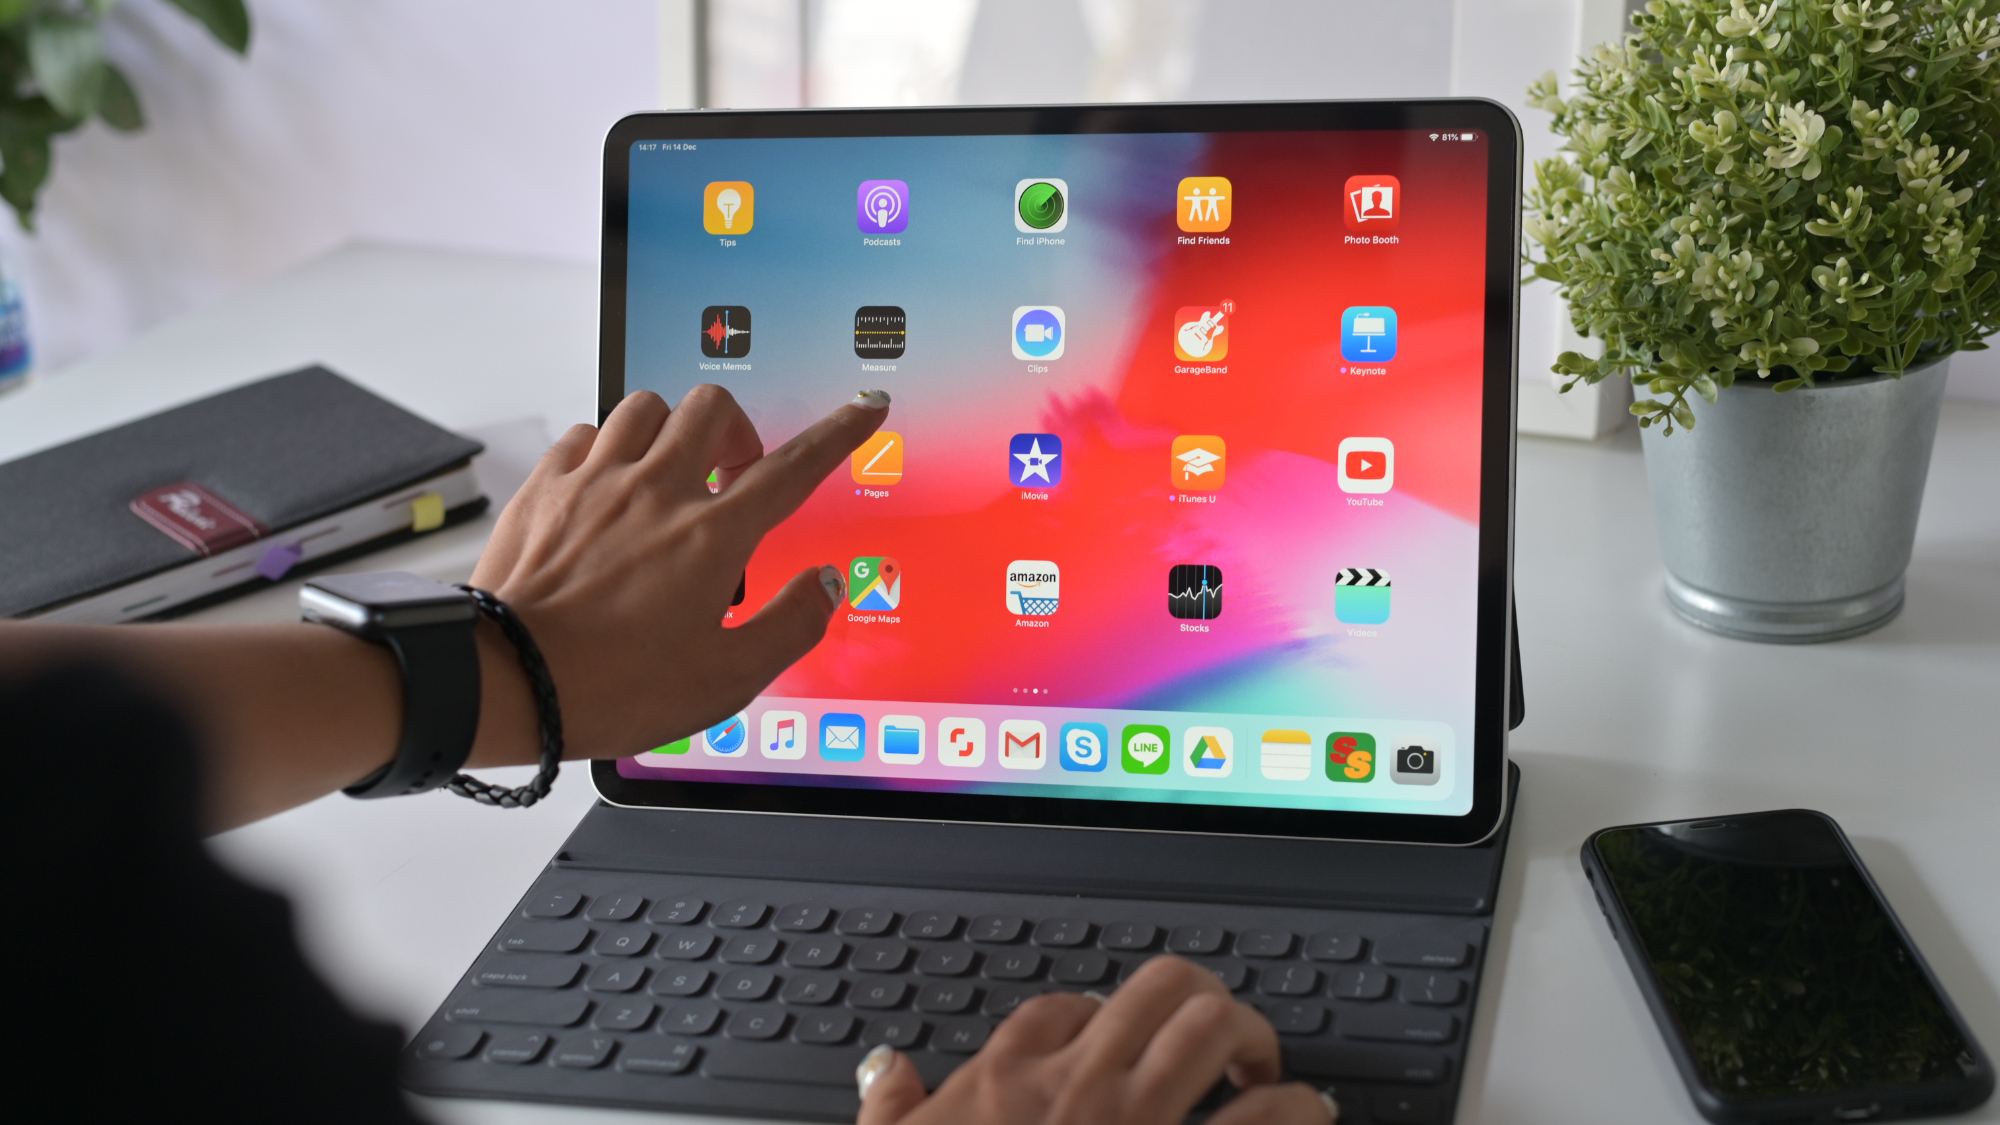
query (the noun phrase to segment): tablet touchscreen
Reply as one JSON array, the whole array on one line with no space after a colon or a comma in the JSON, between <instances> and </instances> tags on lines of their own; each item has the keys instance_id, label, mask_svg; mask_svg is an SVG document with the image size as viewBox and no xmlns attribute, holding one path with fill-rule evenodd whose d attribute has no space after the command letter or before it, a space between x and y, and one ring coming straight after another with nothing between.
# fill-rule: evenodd
<instances>
[{"instance_id":1,"label":"tablet touchscreen","mask_svg":"<svg viewBox=\"0 0 2000 1125\"><path fill-rule=\"evenodd\" d=\"M674 401L699 382L727 387L774 446L862 387L893 394L890 421L758 549L727 624L742 621L803 566L834 562L849 585L824 641L739 715L598 772L613 799L705 807L1456 842L1479 839L1498 817L1503 734L1518 140L1511 116L1485 102L1058 110L644 115L621 122L608 140L602 404L643 388Z\"/></svg>"}]
</instances>

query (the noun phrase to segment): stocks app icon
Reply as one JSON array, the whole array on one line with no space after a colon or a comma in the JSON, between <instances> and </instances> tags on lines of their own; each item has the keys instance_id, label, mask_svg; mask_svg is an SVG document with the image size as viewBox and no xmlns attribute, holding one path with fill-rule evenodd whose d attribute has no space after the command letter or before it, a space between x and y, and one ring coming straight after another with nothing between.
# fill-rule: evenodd
<instances>
[{"instance_id":1,"label":"stocks app icon","mask_svg":"<svg viewBox=\"0 0 2000 1125\"><path fill-rule=\"evenodd\" d=\"M1171 567L1168 578L1168 610L1176 618L1206 620L1219 617L1222 611L1223 577L1219 567L1200 564L1182 564Z\"/></svg>"},{"instance_id":2,"label":"stocks app icon","mask_svg":"<svg viewBox=\"0 0 2000 1125\"><path fill-rule=\"evenodd\" d=\"M745 306L710 306L702 311L700 348L703 355L712 358L741 358L749 355L751 344L751 311Z\"/></svg>"}]
</instances>

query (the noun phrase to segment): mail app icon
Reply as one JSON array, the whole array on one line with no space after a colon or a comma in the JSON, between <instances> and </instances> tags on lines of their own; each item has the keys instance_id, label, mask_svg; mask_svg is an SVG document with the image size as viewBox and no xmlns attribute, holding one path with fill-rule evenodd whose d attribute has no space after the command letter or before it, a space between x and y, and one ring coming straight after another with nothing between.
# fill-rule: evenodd
<instances>
[{"instance_id":1,"label":"mail app icon","mask_svg":"<svg viewBox=\"0 0 2000 1125\"><path fill-rule=\"evenodd\" d=\"M859 762L865 758L866 720L857 714L843 713L826 713L820 720L820 755L823 760L838 762Z\"/></svg>"},{"instance_id":2,"label":"mail app icon","mask_svg":"<svg viewBox=\"0 0 2000 1125\"><path fill-rule=\"evenodd\" d=\"M1043 768L1048 759L1047 749L1048 743L1046 727L1040 722L1029 720L1007 720L999 725L999 759L1004 768L1035 770Z\"/></svg>"}]
</instances>

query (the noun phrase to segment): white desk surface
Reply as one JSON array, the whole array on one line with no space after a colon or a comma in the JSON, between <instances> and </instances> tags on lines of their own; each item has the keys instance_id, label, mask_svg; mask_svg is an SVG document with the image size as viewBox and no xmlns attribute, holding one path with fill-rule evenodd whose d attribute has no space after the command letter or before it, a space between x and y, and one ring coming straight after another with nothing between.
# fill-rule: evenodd
<instances>
[{"instance_id":1,"label":"white desk surface","mask_svg":"<svg viewBox=\"0 0 2000 1125\"><path fill-rule=\"evenodd\" d=\"M1901 617L1873 635L1829 645L1784 648L1724 640L1680 623L1666 610L1640 451L1631 432L1591 445L1530 438L1521 441L1517 575L1528 719L1512 741L1524 778L1459 1118L1464 1123L1699 1122L1577 868L1576 850L1589 831L1612 824L1790 806L1821 808L1842 822L1988 1051L2000 1051L2000 615L2000 406L1947 401ZM481 467L496 502L511 492L546 436L594 416L595 272L591 267L375 246L348 247L0 401L0 460L255 378L318 360L437 421L485 436L495 451ZM214 850L236 870L292 895L310 957L358 1008L415 1029L443 998L593 799L584 769L572 764L548 801L529 811L497 812L445 795L364 804L335 796L217 838ZM356 569L402 568L462 580L490 526L489 518L365 560ZM509 1103L418 1099L437 1120L469 1123L658 1121L659 1116ZM292 620L295 582L206 612L201 620ZM2000 1121L2000 1100L1968 1119Z\"/></svg>"}]
</instances>

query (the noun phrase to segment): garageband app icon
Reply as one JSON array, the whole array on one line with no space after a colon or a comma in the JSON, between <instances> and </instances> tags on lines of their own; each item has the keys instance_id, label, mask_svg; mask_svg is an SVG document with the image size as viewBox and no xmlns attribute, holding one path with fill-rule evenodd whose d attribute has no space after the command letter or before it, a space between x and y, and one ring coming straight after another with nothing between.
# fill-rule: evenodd
<instances>
[{"instance_id":1,"label":"garageband app icon","mask_svg":"<svg viewBox=\"0 0 2000 1125\"><path fill-rule=\"evenodd\" d=\"M1125 772L1140 774L1166 774L1171 766L1171 736L1168 728L1160 725L1134 724L1123 728L1121 739L1121 765Z\"/></svg>"},{"instance_id":2,"label":"garageband app icon","mask_svg":"<svg viewBox=\"0 0 2000 1125\"><path fill-rule=\"evenodd\" d=\"M1366 783L1375 776L1377 759L1376 741L1373 735L1365 732L1335 732L1327 735L1325 773L1329 780L1342 783Z\"/></svg>"},{"instance_id":3,"label":"garageband app icon","mask_svg":"<svg viewBox=\"0 0 2000 1125\"><path fill-rule=\"evenodd\" d=\"M1207 778L1222 778L1231 775L1234 758L1233 735L1227 728L1207 727L1189 727L1185 733L1183 765L1187 776Z\"/></svg>"},{"instance_id":4,"label":"garageband app icon","mask_svg":"<svg viewBox=\"0 0 2000 1125\"><path fill-rule=\"evenodd\" d=\"M1008 468L1010 483L1023 487L1051 487L1061 482L1063 472L1061 439L1053 434L1024 433L1015 435L1010 439Z\"/></svg>"},{"instance_id":5,"label":"garageband app icon","mask_svg":"<svg viewBox=\"0 0 2000 1125\"><path fill-rule=\"evenodd\" d=\"M1226 475L1226 443L1217 435L1185 435L1175 438L1170 451L1170 482L1175 488L1187 491L1214 491L1222 488Z\"/></svg>"},{"instance_id":6,"label":"garageband app icon","mask_svg":"<svg viewBox=\"0 0 2000 1125\"><path fill-rule=\"evenodd\" d=\"M1223 576L1219 567L1202 564L1182 564L1171 567L1168 576L1168 609L1173 618L1207 620L1219 617L1223 607Z\"/></svg>"},{"instance_id":7,"label":"garageband app icon","mask_svg":"<svg viewBox=\"0 0 2000 1125\"><path fill-rule=\"evenodd\" d=\"M849 576L849 600L852 608L864 611L893 611L900 607L902 573L898 561L891 557L877 557L858 557L851 560Z\"/></svg>"},{"instance_id":8,"label":"garageband app icon","mask_svg":"<svg viewBox=\"0 0 2000 1125\"><path fill-rule=\"evenodd\" d=\"M925 724L921 717L890 715L880 719L877 755L883 763L909 765L921 764L924 759Z\"/></svg>"},{"instance_id":9,"label":"garageband app icon","mask_svg":"<svg viewBox=\"0 0 2000 1125\"><path fill-rule=\"evenodd\" d=\"M1054 178L1029 178L1018 182L1015 191L1014 221L1018 231L1025 234L1056 233L1065 230L1069 216L1069 189L1065 180Z\"/></svg>"},{"instance_id":10,"label":"garageband app icon","mask_svg":"<svg viewBox=\"0 0 2000 1125\"><path fill-rule=\"evenodd\" d=\"M1400 739L1394 753L1391 778L1394 783L1407 785L1436 785L1439 777L1438 750L1436 743L1428 739Z\"/></svg>"},{"instance_id":11,"label":"garageband app icon","mask_svg":"<svg viewBox=\"0 0 2000 1125\"><path fill-rule=\"evenodd\" d=\"M1306 731L1291 729L1272 729L1264 731L1260 743L1260 771L1265 779L1287 781L1304 781L1312 772L1312 738Z\"/></svg>"},{"instance_id":12,"label":"garageband app icon","mask_svg":"<svg viewBox=\"0 0 2000 1125\"><path fill-rule=\"evenodd\" d=\"M938 761L947 766L967 768L983 765L986 753L986 729L984 721L976 718L948 717L940 720L938 730Z\"/></svg>"},{"instance_id":13,"label":"garageband app icon","mask_svg":"<svg viewBox=\"0 0 2000 1125\"><path fill-rule=\"evenodd\" d=\"M1342 440L1337 451L1338 472L1337 483L1344 492L1362 494L1388 493L1393 487L1395 459L1393 443L1389 439L1377 437L1350 437Z\"/></svg>"},{"instance_id":14,"label":"garageband app icon","mask_svg":"<svg viewBox=\"0 0 2000 1125\"><path fill-rule=\"evenodd\" d=\"M1227 357L1229 345L1227 333L1229 316L1224 306L1191 306L1179 308L1174 318L1174 349L1176 357L1185 362L1206 362L1219 361Z\"/></svg>"},{"instance_id":15,"label":"garageband app icon","mask_svg":"<svg viewBox=\"0 0 2000 1125\"><path fill-rule=\"evenodd\" d=\"M704 752L710 756L725 757L745 757L748 747L748 725L745 716L738 714L705 730L702 736Z\"/></svg>"},{"instance_id":16,"label":"garageband app icon","mask_svg":"<svg viewBox=\"0 0 2000 1125\"><path fill-rule=\"evenodd\" d=\"M1053 360L1062 357L1066 339L1066 319L1062 309L1054 306L1021 306L1013 312L1012 348L1015 358L1023 360Z\"/></svg>"},{"instance_id":17,"label":"garageband app icon","mask_svg":"<svg viewBox=\"0 0 2000 1125\"><path fill-rule=\"evenodd\" d=\"M1083 722L1065 723L1060 729L1058 738L1060 764L1064 770L1076 772L1102 772L1109 760L1108 730L1101 724Z\"/></svg>"},{"instance_id":18,"label":"garageband app icon","mask_svg":"<svg viewBox=\"0 0 2000 1125\"><path fill-rule=\"evenodd\" d=\"M1008 720L1000 723L998 730L999 739L998 754L1002 766L1009 769L1036 770L1043 768L1047 760L1047 730L1041 722L1029 720Z\"/></svg>"},{"instance_id":19,"label":"garageband app icon","mask_svg":"<svg viewBox=\"0 0 2000 1125\"><path fill-rule=\"evenodd\" d=\"M1383 175L1357 175L1347 179L1344 191L1344 221L1349 231L1381 234L1395 231L1402 201L1400 183L1396 177Z\"/></svg>"},{"instance_id":20,"label":"garageband app icon","mask_svg":"<svg viewBox=\"0 0 2000 1125\"><path fill-rule=\"evenodd\" d=\"M905 444L900 432L878 431L851 454L850 465L852 479L857 484L884 487L900 482L904 472L904 458Z\"/></svg>"},{"instance_id":21,"label":"garageband app icon","mask_svg":"<svg viewBox=\"0 0 2000 1125\"><path fill-rule=\"evenodd\" d=\"M711 306L704 309L701 315L700 349L703 355L712 358L743 358L749 354L751 346L751 311L745 306Z\"/></svg>"},{"instance_id":22,"label":"garageband app icon","mask_svg":"<svg viewBox=\"0 0 2000 1125\"><path fill-rule=\"evenodd\" d=\"M861 715L850 713L825 713L820 720L820 756L822 760L838 762L857 762L864 760L866 752L867 722Z\"/></svg>"},{"instance_id":23,"label":"garageband app icon","mask_svg":"<svg viewBox=\"0 0 2000 1125\"><path fill-rule=\"evenodd\" d=\"M1212 233L1228 230L1231 221L1233 192L1229 179L1222 177L1185 177L1179 183L1177 217L1178 226L1182 231Z\"/></svg>"},{"instance_id":24,"label":"garageband app icon","mask_svg":"<svg viewBox=\"0 0 2000 1125\"><path fill-rule=\"evenodd\" d=\"M1007 565L1005 598L1009 612L1018 616L1050 616L1057 612L1060 593L1060 571L1056 563L1043 560L1017 560Z\"/></svg>"},{"instance_id":25,"label":"garageband app icon","mask_svg":"<svg viewBox=\"0 0 2000 1125\"><path fill-rule=\"evenodd\" d=\"M865 306L857 309L854 319L854 346L856 355L862 359L889 360L901 357L906 350L907 320L904 309L893 306Z\"/></svg>"},{"instance_id":26,"label":"garageband app icon","mask_svg":"<svg viewBox=\"0 0 2000 1125\"><path fill-rule=\"evenodd\" d=\"M804 756L808 740L806 716L800 712L772 710L762 713L760 724L759 751L766 759L800 759Z\"/></svg>"},{"instance_id":27,"label":"garageband app icon","mask_svg":"<svg viewBox=\"0 0 2000 1125\"><path fill-rule=\"evenodd\" d=\"M1347 308L1342 315L1341 348L1343 358L1351 363L1385 363L1396 358L1398 337L1396 310L1383 306L1358 306Z\"/></svg>"},{"instance_id":28,"label":"garageband app icon","mask_svg":"<svg viewBox=\"0 0 2000 1125\"><path fill-rule=\"evenodd\" d=\"M906 182L899 180L869 180L860 182L857 191L857 226L863 233L874 234L903 232L908 226L910 202L909 188Z\"/></svg>"},{"instance_id":29,"label":"garageband app icon","mask_svg":"<svg viewBox=\"0 0 2000 1125\"><path fill-rule=\"evenodd\" d=\"M1335 613L1338 621L1349 624L1382 624L1390 619L1392 584L1388 571L1379 568L1344 568L1335 574Z\"/></svg>"},{"instance_id":30,"label":"garageband app icon","mask_svg":"<svg viewBox=\"0 0 2000 1125\"><path fill-rule=\"evenodd\" d=\"M754 220L754 190L750 182L710 182L705 189L703 212L704 229L709 233L719 235L743 234L751 230Z\"/></svg>"}]
</instances>

